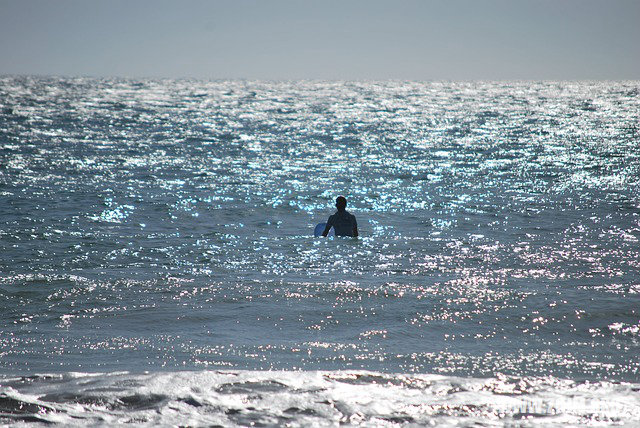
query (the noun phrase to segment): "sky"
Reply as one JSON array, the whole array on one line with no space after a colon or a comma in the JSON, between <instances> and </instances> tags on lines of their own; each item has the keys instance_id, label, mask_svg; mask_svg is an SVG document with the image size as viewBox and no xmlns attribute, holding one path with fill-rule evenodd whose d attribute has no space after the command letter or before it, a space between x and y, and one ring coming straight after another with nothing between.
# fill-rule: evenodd
<instances>
[{"instance_id":1,"label":"sky","mask_svg":"<svg viewBox=\"0 0 640 428\"><path fill-rule=\"evenodd\" d=\"M545 80L640 79L640 0L329 0L317 1L295 0L192 0L174 1L152 0L0 0L0 75L12 74L82 76L162 77L219 79L231 78L280 80L297 79L505 80L522 79Z\"/></svg>"}]
</instances>

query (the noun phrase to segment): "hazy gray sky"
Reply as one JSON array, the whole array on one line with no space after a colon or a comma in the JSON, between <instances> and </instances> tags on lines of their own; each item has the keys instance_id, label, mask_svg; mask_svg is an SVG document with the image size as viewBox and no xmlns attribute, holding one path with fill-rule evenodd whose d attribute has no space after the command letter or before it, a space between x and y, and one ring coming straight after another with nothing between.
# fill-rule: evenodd
<instances>
[{"instance_id":1,"label":"hazy gray sky","mask_svg":"<svg viewBox=\"0 0 640 428\"><path fill-rule=\"evenodd\" d=\"M33 74L151 77L240 78L284 79L406 79L419 80L448 79L640 79L640 0L492 0L392 1L370 0L354 1L252 0L190 1L126 0L0 0L0 74Z\"/></svg>"}]
</instances>

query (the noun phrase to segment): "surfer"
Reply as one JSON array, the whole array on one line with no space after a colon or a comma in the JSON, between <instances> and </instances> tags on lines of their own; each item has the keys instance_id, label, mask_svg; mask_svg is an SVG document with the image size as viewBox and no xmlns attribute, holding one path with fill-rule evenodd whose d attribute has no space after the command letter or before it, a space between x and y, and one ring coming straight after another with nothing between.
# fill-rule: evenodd
<instances>
[{"instance_id":1,"label":"surfer","mask_svg":"<svg viewBox=\"0 0 640 428\"><path fill-rule=\"evenodd\" d=\"M328 221L322 235L325 238L328 234L332 226L336 236L343 236L358 237L358 231L356 217L347 211L346 212L347 201L345 197L339 196L336 200L336 204L337 212L329 217Z\"/></svg>"}]
</instances>

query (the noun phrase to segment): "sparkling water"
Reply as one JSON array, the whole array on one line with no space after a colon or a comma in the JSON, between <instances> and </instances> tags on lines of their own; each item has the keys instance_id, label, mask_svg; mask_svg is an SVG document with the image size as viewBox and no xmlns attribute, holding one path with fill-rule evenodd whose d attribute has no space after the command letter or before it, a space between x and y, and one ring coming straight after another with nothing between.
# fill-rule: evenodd
<instances>
[{"instance_id":1,"label":"sparkling water","mask_svg":"<svg viewBox=\"0 0 640 428\"><path fill-rule=\"evenodd\" d=\"M640 82L294 82L147 80L22 77L0 77L0 422L87 424L269 425L520 424L529 425L640 424ZM336 196L345 195L359 226L360 238L313 238L313 228L332 214Z\"/></svg>"}]
</instances>

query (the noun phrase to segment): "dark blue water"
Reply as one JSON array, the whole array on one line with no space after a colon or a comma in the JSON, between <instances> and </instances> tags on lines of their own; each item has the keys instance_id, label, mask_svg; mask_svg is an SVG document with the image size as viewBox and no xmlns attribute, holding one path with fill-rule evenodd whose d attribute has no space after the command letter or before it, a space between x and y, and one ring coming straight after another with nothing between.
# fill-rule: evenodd
<instances>
[{"instance_id":1,"label":"dark blue water","mask_svg":"<svg viewBox=\"0 0 640 428\"><path fill-rule=\"evenodd\" d=\"M491 414L498 425L533 415L533 424L578 424L599 421L638 423L640 367L640 82L280 82L92 79L5 77L0 82L0 374L0 421L40 419L69 423L75 417L83 423L177 423L182 416L154 419L155 411L183 403L192 424L238 424L433 423L454 425L481 422ZM360 238L313 238L313 227L334 212L334 198L344 194L360 228ZM398 400L389 408L373 408L355 399L365 396ZM296 406L298 381L328 393L327 397L312 393ZM496 399L514 385L529 398L512 404ZM308 404L324 400L343 403L329 413ZM254 414L246 397L271 396ZM414 388L444 401L438 404L413 397ZM86 391L89 380L118 395ZM283 396L283 408L267 409L274 394ZM188 385L188 393L166 393L174 385ZM224 376L242 377L241 388ZM470 393L455 407L461 390ZM347 394L343 385L360 386Z\"/></svg>"}]
</instances>

